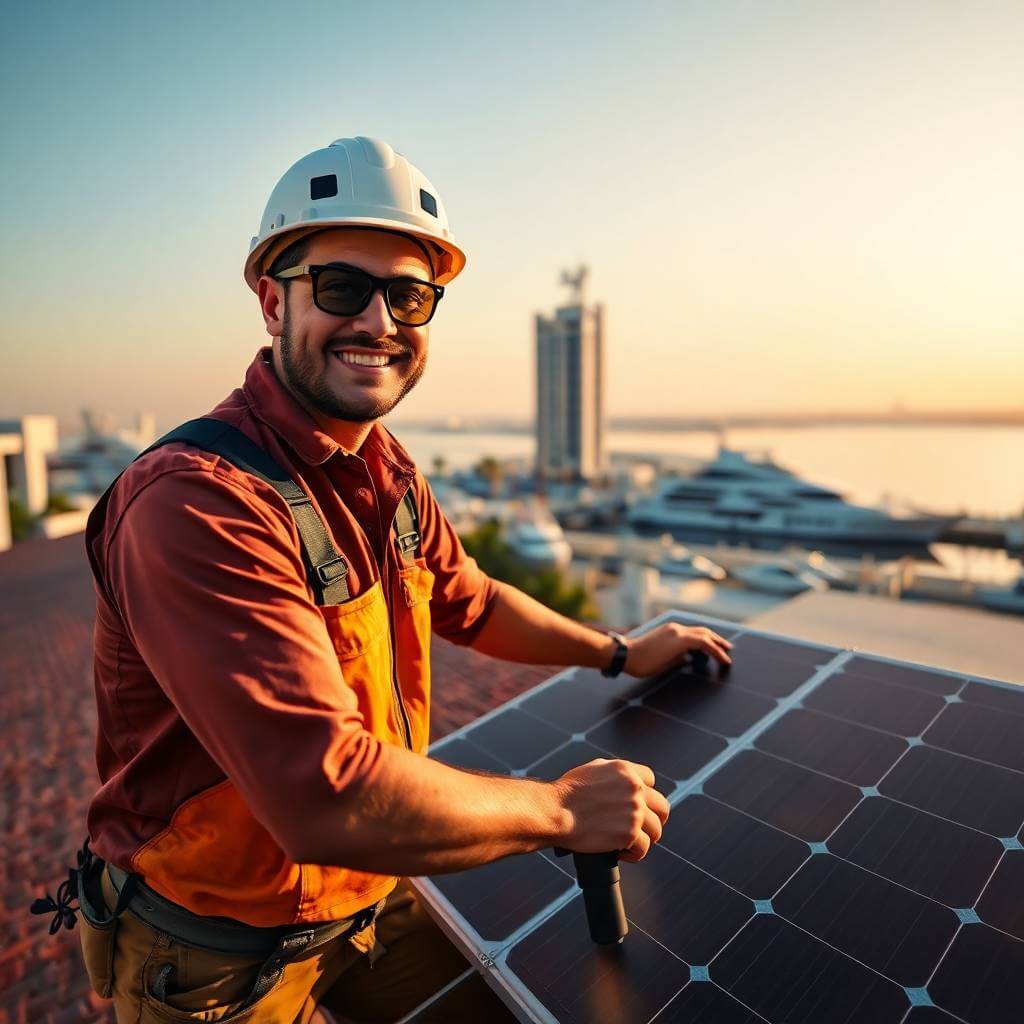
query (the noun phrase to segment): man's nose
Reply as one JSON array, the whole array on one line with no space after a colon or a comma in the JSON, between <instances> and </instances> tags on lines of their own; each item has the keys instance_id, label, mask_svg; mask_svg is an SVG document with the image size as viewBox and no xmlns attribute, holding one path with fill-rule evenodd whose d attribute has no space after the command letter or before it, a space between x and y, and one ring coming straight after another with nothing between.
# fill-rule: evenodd
<instances>
[{"instance_id":1,"label":"man's nose","mask_svg":"<svg viewBox=\"0 0 1024 1024\"><path fill-rule=\"evenodd\" d=\"M376 338L391 337L397 335L397 326L389 314L382 290L378 289L374 292L366 309L351 320L354 327Z\"/></svg>"}]
</instances>

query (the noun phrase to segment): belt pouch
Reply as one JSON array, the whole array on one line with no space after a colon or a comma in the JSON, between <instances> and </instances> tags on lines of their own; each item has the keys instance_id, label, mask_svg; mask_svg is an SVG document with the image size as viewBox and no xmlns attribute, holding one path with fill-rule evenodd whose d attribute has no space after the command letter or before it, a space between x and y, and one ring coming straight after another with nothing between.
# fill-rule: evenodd
<instances>
[{"instance_id":1,"label":"belt pouch","mask_svg":"<svg viewBox=\"0 0 1024 1024\"><path fill-rule=\"evenodd\" d=\"M113 966L119 917L107 909L100 882L104 864L101 859L93 857L78 872L79 905L81 922L80 937L86 971L94 991L102 998L111 998L113 986Z\"/></svg>"}]
</instances>

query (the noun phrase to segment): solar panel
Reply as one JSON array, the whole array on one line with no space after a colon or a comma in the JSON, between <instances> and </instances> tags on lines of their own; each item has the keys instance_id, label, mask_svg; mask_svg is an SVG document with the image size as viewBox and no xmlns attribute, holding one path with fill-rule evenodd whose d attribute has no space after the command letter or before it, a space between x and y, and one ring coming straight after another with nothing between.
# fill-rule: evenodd
<instances>
[{"instance_id":1,"label":"solar panel","mask_svg":"<svg viewBox=\"0 0 1024 1024\"><path fill-rule=\"evenodd\" d=\"M431 756L467 768L550 779L597 756L622 757L651 765L673 809L661 841L640 864L621 864L621 886L630 932L619 946L593 943L570 859L544 851L414 883L433 914L521 1021L566 1024L753 1024L764 1021L794 1024L1006 1024L1024 1019L1024 688L781 637L700 616L667 613L642 629L670 620L710 626L733 641L734 668L725 678L695 664L653 680L605 679L593 670L569 669L432 746Z\"/></svg>"}]
</instances>

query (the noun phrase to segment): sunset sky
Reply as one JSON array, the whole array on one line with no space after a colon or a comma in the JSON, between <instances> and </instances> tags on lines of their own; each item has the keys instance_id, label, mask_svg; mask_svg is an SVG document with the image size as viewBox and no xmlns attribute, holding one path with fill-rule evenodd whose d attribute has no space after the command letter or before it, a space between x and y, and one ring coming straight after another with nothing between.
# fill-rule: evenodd
<instances>
[{"instance_id":1,"label":"sunset sky","mask_svg":"<svg viewBox=\"0 0 1024 1024\"><path fill-rule=\"evenodd\" d=\"M270 189L294 159L343 135L380 136L418 165L438 187L469 262L434 319L428 373L396 413L396 421L454 413L527 418L533 409L533 315L563 301L558 271L583 260L591 266L590 293L607 309L608 410L613 414L677 415L771 411L1022 407L1024 403L1024 5L1019 2L693 3L246 3L23 3L6 10L0 45L3 383L0 416L52 411L69 424L84 405L123 416L149 408L163 426L205 412L235 385L266 334L240 269Z\"/></svg>"}]
</instances>

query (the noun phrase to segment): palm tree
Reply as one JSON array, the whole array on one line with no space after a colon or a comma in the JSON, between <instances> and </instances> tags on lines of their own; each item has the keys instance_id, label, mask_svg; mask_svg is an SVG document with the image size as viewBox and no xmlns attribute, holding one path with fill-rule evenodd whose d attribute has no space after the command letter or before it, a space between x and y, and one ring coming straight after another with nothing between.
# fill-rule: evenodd
<instances>
[{"instance_id":1,"label":"palm tree","mask_svg":"<svg viewBox=\"0 0 1024 1024\"><path fill-rule=\"evenodd\" d=\"M489 482L491 495L496 497L500 491L503 478L503 468L500 462L492 456L486 456L475 466L475 472Z\"/></svg>"}]
</instances>

